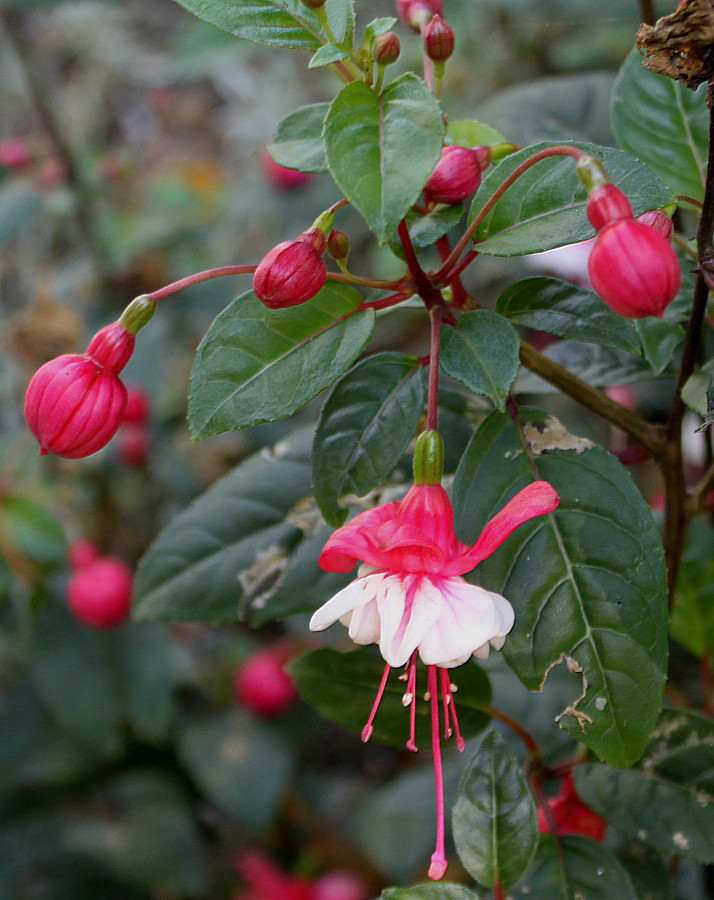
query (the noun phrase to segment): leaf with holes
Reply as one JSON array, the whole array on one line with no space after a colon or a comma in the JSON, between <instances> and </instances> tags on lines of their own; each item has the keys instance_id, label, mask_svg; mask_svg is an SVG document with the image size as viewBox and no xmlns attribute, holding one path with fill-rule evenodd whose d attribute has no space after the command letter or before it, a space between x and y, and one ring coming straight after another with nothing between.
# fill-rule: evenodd
<instances>
[{"instance_id":1,"label":"leaf with holes","mask_svg":"<svg viewBox=\"0 0 714 900\"><path fill-rule=\"evenodd\" d=\"M510 417L493 412L476 432L457 471L454 488L456 530L461 540L471 544L489 517L518 490L538 477L551 483L562 498L555 512L520 527L496 552L478 566L472 577L484 587L506 596L516 608L516 622L503 650L510 666L529 690L539 689L551 667L564 659L582 683L582 696L564 712L559 725L613 766L627 766L638 760L656 722L661 705L667 658L667 602L663 556L659 534L649 509L623 466L599 447L556 450L561 437L554 428L551 443L546 412L523 409L520 415L532 447L549 445L549 452L533 455L532 466L517 430Z\"/></svg>"},{"instance_id":2,"label":"leaf with holes","mask_svg":"<svg viewBox=\"0 0 714 900\"><path fill-rule=\"evenodd\" d=\"M251 292L239 297L216 318L198 348L190 381L189 420L192 435L198 439L228 431L284 418L299 410L349 368L362 351L373 332L375 317L372 309L355 312L360 302L360 296L350 287L328 283L313 299L298 306L275 310L267 309Z\"/></svg>"},{"instance_id":3,"label":"leaf with holes","mask_svg":"<svg viewBox=\"0 0 714 900\"><path fill-rule=\"evenodd\" d=\"M463 774L452 815L453 837L460 860L469 873L479 882L490 887L497 883L506 890L516 883L528 866L536 850L538 838L535 804L521 765L503 736L496 732L490 732L484 738Z\"/></svg>"},{"instance_id":4,"label":"leaf with holes","mask_svg":"<svg viewBox=\"0 0 714 900\"><path fill-rule=\"evenodd\" d=\"M620 771L604 765L585 765L574 770L578 795L620 831L646 842L667 854L679 855L706 864L714 863L714 725L710 719L688 711L669 709L664 711L637 768L629 771Z\"/></svg>"},{"instance_id":5,"label":"leaf with holes","mask_svg":"<svg viewBox=\"0 0 714 900\"><path fill-rule=\"evenodd\" d=\"M425 395L420 363L416 358L397 353L382 353L367 358L356 365L334 387L323 408L313 444L313 488L316 500L325 519L335 527L343 523L348 510L340 505L339 498L344 494L352 493L361 496L380 485L391 473L413 437L422 412Z\"/></svg>"},{"instance_id":6,"label":"leaf with holes","mask_svg":"<svg viewBox=\"0 0 714 900\"><path fill-rule=\"evenodd\" d=\"M634 48L623 64L614 86L611 109L612 126L619 146L648 165L675 194L682 194L702 200L704 191L703 174L707 158L709 118L706 107L706 84L694 92L673 79L643 69L641 54Z\"/></svg>"},{"instance_id":7,"label":"leaf with holes","mask_svg":"<svg viewBox=\"0 0 714 900\"><path fill-rule=\"evenodd\" d=\"M343 88L332 103L326 119L324 135L327 161L331 174L345 195L361 214L381 243L385 243L417 198L440 156L444 133L444 124L440 105L422 79L409 72L389 84L379 96L363 82L353 82Z\"/></svg>"}]
</instances>

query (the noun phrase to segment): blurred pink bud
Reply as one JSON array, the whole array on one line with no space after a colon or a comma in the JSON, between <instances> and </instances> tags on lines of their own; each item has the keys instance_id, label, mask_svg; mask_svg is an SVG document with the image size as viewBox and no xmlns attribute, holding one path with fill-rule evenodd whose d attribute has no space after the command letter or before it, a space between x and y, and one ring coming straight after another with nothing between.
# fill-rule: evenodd
<instances>
[{"instance_id":1,"label":"blurred pink bud","mask_svg":"<svg viewBox=\"0 0 714 900\"><path fill-rule=\"evenodd\" d=\"M39 168L38 175L39 184L43 187L48 188L56 187L66 181L68 177L68 171L66 165L59 159L55 157L50 157L42 161Z\"/></svg>"},{"instance_id":2,"label":"blurred pink bud","mask_svg":"<svg viewBox=\"0 0 714 900\"><path fill-rule=\"evenodd\" d=\"M679 264L670 244L655 228L632 219L620 219L605 227L598 235L588 261L589 276L594 289L612 310L625 317L638 318L652 315L659 316L674 298L679 288L681 277Z\"/></svg>"},{"instance_id":3,"label":"blurred pink bud","mask_svg":"<svg viewBox=\"0 0 714 900\"><path fill-rule=\"evenodd\" d=\"M327 243L324 234L316 229L312 229L293 241L281 242L266 255L256 269L253 279L253 290L257 297L269 308L275 309L297 305L308 300L320 291L326 279L326 265L321 255ZM311 232L318 232L322 241ZM321 249L316 249L321 243Z\"/></svg>"},{"instance_id":4,"label":"blurred pink bud","mask_svg":"<svg viewBox=\"0 0 714 900\"><path fill-rule=\"evenodd\" d=\"M646 211L636 218L636 221L649 226L653 228L661 234L665 239L670 240L673 230L673 224L671 219L662 209L655 209Z\"/></svg>"},{"instance_id":5,"label":"blurred pink bud","mask_svg":"<svg viewBox=\"0 0 714 900\"><path fill-rule=\"evenodd\" d=\"M350 241L346 234L333 228L328 235L327 247L327 251L331 258L338 260L343 260L347 258L350 252Z\"/></svg>"},{"instance_id":6,"label":"blurred pink bud","mask_svg":"<svg viewBox=\"0 0 714 900\"><path fill-rule=\"evenodd\" d=\"M443 62L453 54L455 39L454 32L451 26L437 13L430 20L423 30L424 50L427 57L436 62Z\"/></svg>"},{"instance_id":7,"label":"blurred pink bud","mask_svg":"<svg viewBox=\"0 0 714 900\"><path fill-rule=\"evenodd\" d=\"M611 385L603 388L603 393L615 402L628 409L634 410L636 406L636 398L633 389L628 385Z\"/></svg>"},{"instance_id":8,"label":"blurred pink bud","mask_svg":"<svg viewBox=\"0 0 714 900\"><path fill-rule=\"evenodd\" d=\"M87 538L80 538L70 543L68 550L68 560L70 568L77 570L83 568L96 561L100 555L99 549L93 541Z\"/></svg>"},{"instance_id":9,"label":"blurred pink bud","mask_svg":"<svg viewBox=\"0 0 714 900\"><path fill-rule=\"evenodd\" d=\"M298 696L294 683L284 669L284 664L290 656L281 647L269 647L257 651L247 658L237 669L234 676L234 691L237 701L256 714L263 716L275 716L289 708Z\"/></svg>"},{"instance_id":10,"label":"blurred pink bud","mask_svg":"<svg viewBox=\"0 0 714 900\"><path fill-rule=\"evenodd\" d=\"M430 20L433 15L442 13L442 4L441 0L396 0L396 6L398 15L405 24L418 33L423 25L424 25Z\"/></svg>"},{"instance_id":11,"label":"blurred pink bud","mask_svg":"<svg viewBox=\"0 0 714 900\"><path fill-rule=\"evenodd\" d=\"M27 388L24 408L26 421L29 428L40 444L40 454L52 453L70 459L88 456L105 446L115 433L122 420L126 403L127 390L118 375L133 351L135 338L116 321L99 331L93 338L84 354L65 354L46 363L34 374Z\"/></svg>"},{"instance_id":12,"label":"blurred pink bud","mask_svg":"<svg viewBox=\"0 0 714 900\"><path fill-rule=\"evenodd\" d=\"M283 166L275 161L266 149L263 149L260 159L263 172L270 184L278 190L287 191L293 190L300 187L310 180L312 176L310 174Z\"/></svg>"},{"instance_id":13,"label":"blurred pink bud","mask_svg":"<svg viewBox=\"0 0 714 900\"><path fill-rule=\"evenodd\" d=\"M608 225L621 219L633 219L632 208L625 194L613 184L607 183L595 186L588 195L586 206L586 214L593 227L598 232Z\"/></svg>"},{"instance_id":14,"label":"blurred pink bud","mask_svg":"<svg viewBox=\"0 0 714 900\"><path fill-rule=\"evenodd\" d=\"M32 156L29 151L27 141L21 137L10 137L0 141L0 165L12 170L17 171L24 169L32 163Z\"/></svg>"},{"instance_id":15,"label":"blurred pink bud","mask_svg":"<svg viewBox=\"0 0 714 900\"><path fill-rule=\"evenodd\" d=\"M431 202L450 204L458 203L474 192L478 188L481 178L481 167L477 150L454 145L443 147L440 159L428 179L423 189L424 195Z\"/></svg>"},{"instance_id":16,"label":"blurred pink bud","mask_svg":"<svg viewBox=\"0 0 714 900\"><path fill-rule=\"evenodd\" d=\"M234 861L236 871L249 888L249 892L242 896L247 900L312 900L311 885L307 879L285 873L265 854L258 850L246 850L237 855Z\"/></svg>"},{"instance_id":17,"label":"blurred pink bud","mask_svg":"<svg viewBox=\"0 0 714 900\"><path fill-rule=\"evenodd\" d=\"M148 395L144 389L134 386L127 386L127 401L123 421L124 423L139 424L145 423L149 414L150 403Z\"/></svg>"},{"instance_id":18,"label":"blurred pink bud","mask_svg":"<svg viewBox=\"0 0 714 900\"><path fill-rule=\"evenodd\" d=\"M70 578L67 585L67 597L69 608L76 618L88 626L99 628L111 628L123 622L128 617L133 585L132 573L124 562L112 557L102 557L75 572Z\"/></svg>"},{"instance_id":19,"label":"blurred pink bud","mask_svg":"<svg viewBox=\"0 0 714 900\"><path fill-rule=\"evenodd\" d=\"M313 883L311 900L369 900L371 893L363 881L357 874L344 870L334 870L318 876Z\"/></svg>"},{"instance_id":20,"label":"blurred pink bud","mask_svg":"<svg viewBox=\"0 0 714 900\"><path fill-rule=\"evenodd\" d=\"M151 441L146 428L143 424L128 423L124 421L117 433L116 442L116 451L117 457L121 463L128 467L137 468L144 466L148 459L151 447Z\"/></svg>"}]
</instances>

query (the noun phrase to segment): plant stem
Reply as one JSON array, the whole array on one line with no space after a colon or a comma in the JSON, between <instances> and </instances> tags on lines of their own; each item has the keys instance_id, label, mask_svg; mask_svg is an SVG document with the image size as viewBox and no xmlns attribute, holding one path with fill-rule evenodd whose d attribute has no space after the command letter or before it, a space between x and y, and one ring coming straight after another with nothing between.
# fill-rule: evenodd
<instances>
[{"instance_id":1,"label":"plant stem","mask_svg":"<svg viewBox=\"0 0 714 900\"><path fill-rule=\"evenodd\" d=\"M692 309L685 336L680 366L675 387L675 393L665 432L666 446L661 465L665 489L665 518L663 539L667 569L668 585L671 604L683 552L688 524L688 505L681 442L681 432L685 406L681 395L682 389L694 370L701 338L709 292L703 273L699 271L696 279ZM697 234L697 256L700 268L714 259L714 85L710 82L707 97L707 105L710 113L708 162L705 183L705 192Z\"/></svg>"},{"instance_id":2,"label":"plant stem","mask_svg":"<svg viewBox=\"0 0 714 900\"><path fill-rule=\"evenodd\" d=\"M445 275L449 273L477 229L488 213L505 192L521 175L535 164L544 159L555 156L569 156L577 160L587 156L584 152L575 147L563 144L541 150L526 159L508 176L504 180L489 198L471 223L448 258L443 263L441 267L433 276L436 284L443 283Z\"/></svg>"},{"instance_id":3,"label":"plant stem","mask_svg":"<svg viewBox=\"0 0 714 900\"><path fill-rule=\"evenodd\" d=\"M51 94L41 75L42 66L23 30L21 13L0 6L0 20L20 64L35 109L55 153L66 169L68 182L74 194L74 213L78 229L89 251L99 278L106 281L110 270L109 259L102 241L93 200L93 190L85 179L78 159L65 135L51 98Z\"/></svg>"},{"instance_id":4,"label":"plant stem","mask_svg":"<svg viewBox=\"0 0 714 900\"><path fill-rule=\"evenodd\" d=\"M655 20L653 4L653 0L639 0L640 10L640 14L642 22L650 25L654 24Z\"/></svg>"},{"instance_id":5,"label":"plant stem","mask_svg":"<svg viewBox=\"0 0 714 900\"><path fill-rule=\"evenodd\" d=\"M535 350L529 343L521 342L520 359L524 366L606 420L620 428L647 450L654 458L659 458L665 451L664 444L652 427L632 411L615 402L600 391L583 381L563 366Z\"/></svg>"},{"instance_id":6,"label":"plant stem","mask_svg":"<svg viewBox=\"0 0 714 900\"><path fill-rule=\"evenodd\" d=\"M538 744L529 732L518 722L503 712L489 705L484 705L481 710L496 720L502 723L516 734L523 743L531 759L540 759L542 755Z\"/></svg>"},{"instance_id":7,"label":"plant stem","mask_svg":"<svg viewBox=\"0 0 714 900\"><path fill-rule=\"evenodd\" d=\"M441 310L436 307L432 307L429 312L431 329L428 390L426 430L438 430L438 400L440 343L442 322Z\"/></svg>"},{"instance_id":8,"label":"plant stem","mask_svg":"<svg viewBox=\"0 0 714 900\"><path fill-rule=\"evenodd\" d=\"M411 241L406 221L402 219L398 227L398 233L412 281L416 291L424 302L427 309L431 310L435 305L440 309L443 321L455 324L455 319L448 307L440 291L433 283L431 279L422 268L419 263Z\"/></svg>"},{"instance_id":9,"label":"plant stem","mask_svg":"<svg viewBox=\"0 0 714 900\"><path fill-rule=\"evenodd\" d=\"M403 278L391 281L382 281L364 277L357 276L346 272L338 273L328 272L327 279L331 281L348 284L354 284L382 290L396 290L406 287Z\"/></svg>"},{"instance_id":10,"label":"plant stem","mask_svg":"<svg viewBox=\"0 0 714 900\"><path fill-rule=\"evenodd\" d=\"M155 303L174 293L192 285L199 283L218 277L254 273L257 267L253 265L241 265L239 266L225 266L202 271L186 277L161 288L147 295L148 299Z\"/></svg>"}]
</instances>

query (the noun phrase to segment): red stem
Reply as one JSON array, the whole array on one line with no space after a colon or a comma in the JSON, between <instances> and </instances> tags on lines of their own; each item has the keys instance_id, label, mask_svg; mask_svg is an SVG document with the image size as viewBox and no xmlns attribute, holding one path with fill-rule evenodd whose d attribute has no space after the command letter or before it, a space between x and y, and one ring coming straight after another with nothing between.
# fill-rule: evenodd
<instances>
[{"instance_id":1,"label":"red stem","mask_svg":"<svg viewBox=\"0 0 714 900\"><path fill-rule=\"evenodd\" d=\"M148 299L156 303L160 300L186 287L218 277L234 275L251 274L255 272L257 266L245 265L240 266L226 266L202 271L186 277L161 288L147 295Z\"/></svg>"},{"instance_id":2,"label":"red stem","mask_svg":"<svg viewBox=\"0 0 714 900\"><path fill-rule=\"evenodd\" d=\"M431 329L427 410L427 430L437 430L438 416L439 359L440 351L440 343L442 320L441 309L432 307L429 312Z\"/></svg>"},{"instance_id":3,"label":"red stem","mask_svg":"<svg viewBox=\"0 0 714 900\"><path fill-rule=\"evenodd\" d=\"M457 273L456 274L450 273L450 277L445 281L452 287L453 297L453 301L452 306L462 308L469 297ZM450 243L448 237L445 235L437 240L436 245L437 250L442 261L446 260L449 256L451 251Z\"/></svg>"}]
</instances>

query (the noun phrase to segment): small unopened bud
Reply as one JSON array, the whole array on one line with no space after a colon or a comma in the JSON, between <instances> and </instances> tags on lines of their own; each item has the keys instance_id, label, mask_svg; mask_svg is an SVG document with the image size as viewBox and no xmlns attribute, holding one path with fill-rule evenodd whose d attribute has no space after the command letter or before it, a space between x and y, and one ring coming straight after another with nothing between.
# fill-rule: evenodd
<instances>
[{"instance_id":1,"label":"small unopened bud","mask_svg":"<svg viewBox=\"0 0 714 900\"><path fill-rule=\"evenodd\" d=\"M350 250L350 244L348 236L340 231L333 229L328 236L327 245L327 251L330 257L336 260L344 260L348 257Z\"/></svg>"},{"instance_id":2,"label":"small unopened bud","mask_svg":"<svg viewBox=\"0 0 714 900\"><path fill-rule=\"evenodd\" d=\"M619 220L633 218L633 212L629 201L625 194L611 182L593 187L588 196L586 206L586 214L593 228L599 232L608 225Z\"/></svg>"},{"instance_id":3,"label":"small unopened bud","mask_svg":"<svg viewBox=\"0 0 714 900\"><path fill-rule=\"evenodd\" d=\"M297 697L297 691L292 679L283 667L292 654L282 647L277 645L256 651L243 662L235 672L233 686L237 701L256 714L269 717L283 712L293 704Z\"/></svg>"},{"instance_id":4,"label":"small unopened bud","mask_svg":"<svg viewBox=\"0 0 714 900\"><path fill-rule=\"evenodd\" d=\"M67 583L67 599L69 608L76 618L85 624L97 628L111 628L123 622L129 614L133 584L131 571L122 560L111 557L102 557L76 570Z\"/></svg>"},{"instance_id":5,"label":"small unopened bud","mask_svg":"<svg viewBox=\"0 0 714 900\"><path fill-rule=\"evenodd\" d=\"M327 240L323 232L318 229L311 229L293 241L281 242L266 255L256 269L253 279L253 289L255 294L268 308L275 309L301 304L319 292L326 280L326 265L321 255L325 248Z\"/></svg>"},{"instance_id":6,"label":"small unopened bud","mask_svg":"<svg viewBox=\"0 0 714 900\"><path fill-rule=\"evenodd\" d=\"M442 62L448 59L453 54L455 38L453 29L439 14L435 14L424 28L423 34L425 55L433 61Z\"/></svg>"},{"instance_id":7,"label":"small unopened bud","mask_svg":"<svg viewBox=\"0 0 714 900\"><path fill-rule=\"evenodd\" d=\"M0 141L0 165L14 171L18 171L24 169L32 163L32 156L28 148L28 143L24 138L18 137L10 137Z\"/></svg>"},{"instance_id":8,"label":"small unopened bud","mask_svg":"<svg viewBox=\"0 0 714 900\"><path fill-rule=\"evenodd\" d=\"M423 190L427 200L437 203L454 204L462 201L477 189L481 180L481 169L478 150L455 145L451 145L443 148L440 159L427 181Z\"/></svg>"},{"instance_id":9,"label":"small unopened bud","mask_svg":"<svg viewBox=\"0 0 714 900\"><path fill-rule=\"evenodd\" d=\"M372 48L372 55L374 60L378 65L385 66L392 64L398 59L401 49L400 41L398 35L394 32L390 31L382 34L375 38Z\"/></svg>"},{"instance_id":10,"label":"small unopened bud","mask_svg":"<svg viewBox=\"0 0 714 900\"><path fill-rule=\"evenodd\" d=\"M431 18L434 14L441 14L442 10L442 5L441 0L396 0L397 12L402 21L412 29L418 33L421 29Z\"/></svg>"},{"instance_id":11,"label":"small unopened bud","mask_svg":"<svg viewBox=\"0 0 714 900\"><path fill-rule=\"evenodd\" d=\"M653 228L661 234L665 239L670 240L673 230L673 225L672 220L662 209L655 209L647 211L636 217L636 221L649 226Z\"/></svg>"}]
</instances>

